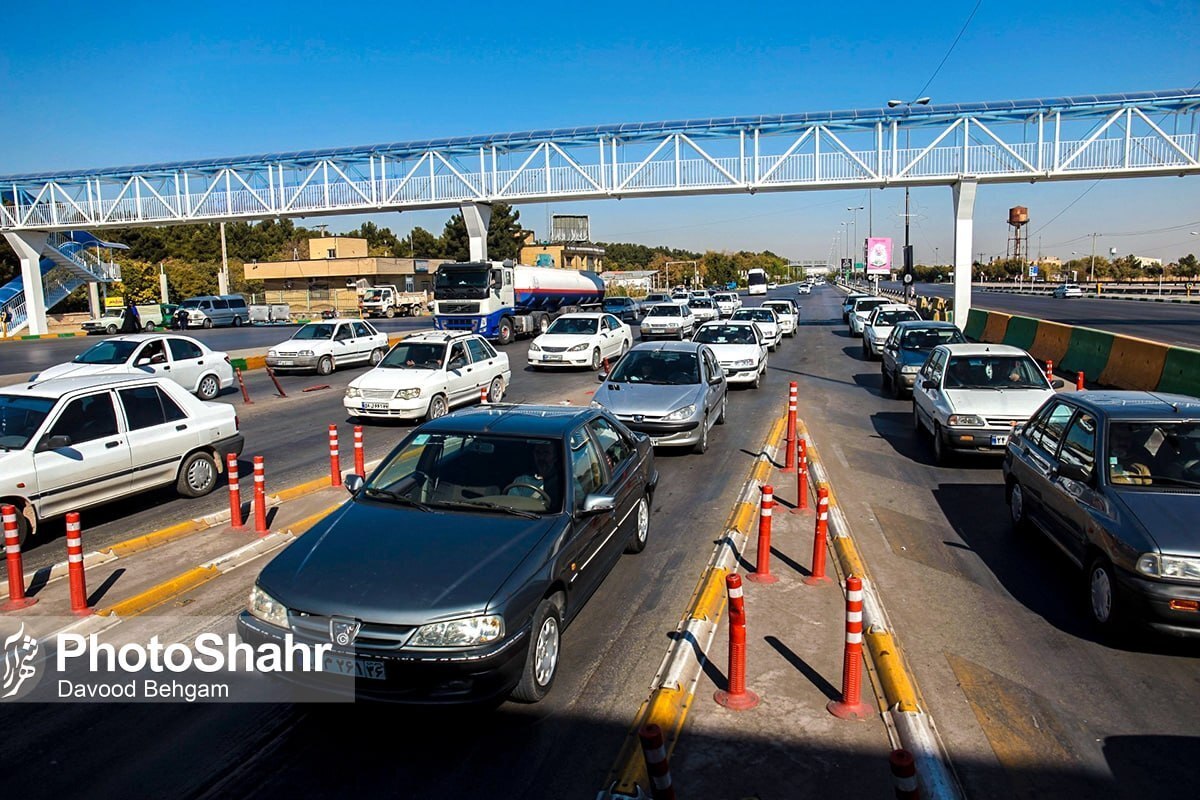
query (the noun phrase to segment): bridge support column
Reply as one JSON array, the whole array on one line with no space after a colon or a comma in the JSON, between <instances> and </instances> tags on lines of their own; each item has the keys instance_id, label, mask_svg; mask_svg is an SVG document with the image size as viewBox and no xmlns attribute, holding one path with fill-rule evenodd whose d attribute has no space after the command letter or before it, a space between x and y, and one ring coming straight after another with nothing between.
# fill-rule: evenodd
<instances>
[{"instance_id":1,"label":"bridge support column","mask_svg":"<svg viewBox=\"0 0 1200 800\"><path fill-rule=\"evenodd\" d=\"M965 329L970 308L971 296L973 233L973 211L978 183L974 181L959 181L952 186L955 219L954 238L954 323L961 329Z\"/></svg>"},{"instance_id":2,"label":"bridge support column","mask_svg":"<svg viewBox=\"0 0 1200 800\"><path fill-rule=\"evenodd\" d=\"M102 307L99 294L99 284L91 280L88 284L89 312L94 320L102 314Z\"/></svg>"},{"instance_id":3,"label":"bridge support column","mask_svg":"<svg viewBox=\"0 0 1200 800\"><path fill-rule=\"evenodd\" d=\"M46 316L45 300L40 261L48 237L46 233L26 232L22 233L5 233L5 237L20 259L28 324L28 333L34 335L44 334L48 332Z\"/></svg>"},{"instance_id":4,"label":"bridge support column","mask_svg":"<svg viewBox=\"0 0 1200 800\"><path fill-rule=\"evenodd\" d=\"M460 205L462 215L467 229L469 240L469 260L473 262L487 261L487 236L492 210L491 204L465 202Z\"/></svg>"}]
</instances>

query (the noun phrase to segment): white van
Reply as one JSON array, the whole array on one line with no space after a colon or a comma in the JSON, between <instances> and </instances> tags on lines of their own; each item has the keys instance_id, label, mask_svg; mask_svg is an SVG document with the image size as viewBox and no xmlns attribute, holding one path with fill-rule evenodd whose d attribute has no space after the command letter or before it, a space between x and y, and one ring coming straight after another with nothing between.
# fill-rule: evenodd
<instances>
[{"instance_id":1,"label":"white van","mask_svg":"<svg viewBox=\"0 0 1200 800\"><path fill-rule=\"evenodd\" d=\"M250 323L249 309L244 298L240 295L221 295L217 296L200 296L184 300L179 307L188 312L188 326L210 328L217 326L239 326Z\"/></svg>"}]
</instances>

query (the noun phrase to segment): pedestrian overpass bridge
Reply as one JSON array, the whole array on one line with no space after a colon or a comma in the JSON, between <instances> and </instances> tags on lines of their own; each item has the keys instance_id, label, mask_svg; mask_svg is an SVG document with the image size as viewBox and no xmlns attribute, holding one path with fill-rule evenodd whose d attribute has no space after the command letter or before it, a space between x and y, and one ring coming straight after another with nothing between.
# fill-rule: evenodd
<instances>
[{"instance_id":1,"label":"pedestrian overpass bridge","mask_svg":"<svg viewBox=\"0 0 1200 800\"><path fill-rule=\"evenodd\" d=\"M973 204L979 184L1200 174L1200 90L1170 90L1131 93L940 105L902 104L898 107L577 127L98 169L0 176L0 228L22 257L25 294L34 297L26 313L32 333L44 327L44 298L35 291L35 264L24 274L26 262L46 254L48 233L85 229L461 207L472 239L472 258L483 258L489 204L686 195L945 185L953 188L955 204L956 309L961 320L968 306Z\"/></svg>"}]
</instances>

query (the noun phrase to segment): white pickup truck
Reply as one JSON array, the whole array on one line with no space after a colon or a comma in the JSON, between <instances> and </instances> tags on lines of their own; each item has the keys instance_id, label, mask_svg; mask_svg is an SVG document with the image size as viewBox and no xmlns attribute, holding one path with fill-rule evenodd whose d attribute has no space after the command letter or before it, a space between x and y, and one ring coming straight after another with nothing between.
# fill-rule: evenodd
<instances>
[{"instance_id":1,"label":"white pickup truck","mask_svg":"<svg viewBox=\"0 0 1200 800\"><path fill-rule=\"evenodd\" d=\"M98 333L116 334L123 329L125 307L106 308L100 317L83 322L81 328L89 334ZM164 327L161 305L156 304L136 305L139 316L141 330L150 331Z\"/></svg>"},{"instance_id":2,"label":"white pickup truck","mask_svg":"<svg viewBox=\"0 0 1200 800\"><path fill-rule=\"evenodd\" d=\"M359 303L364 317L380 317L393 318L397 316L415 316L421 313L428 301L424 292L401 293L395 285L379 285L363 290Z\"/></svg>"}]
</instances>

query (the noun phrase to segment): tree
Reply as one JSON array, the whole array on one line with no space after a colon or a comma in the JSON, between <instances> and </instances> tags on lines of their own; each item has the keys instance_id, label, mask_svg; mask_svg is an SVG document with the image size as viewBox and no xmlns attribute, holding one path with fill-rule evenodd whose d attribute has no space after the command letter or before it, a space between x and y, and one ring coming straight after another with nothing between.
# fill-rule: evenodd
<instances>
[{"instance_id":1,"label":"tree","mask_svg":"<svg viewBox=\"0 0 1200 800\"><path fill-rule=\"evenodd\" d=\"M411 257L416 258L436 259L445 257L442 240L423 228L418 226L413 229L410 235L411 241Z\"/></svg>"},{"instance_id":2,"label":"tree","mask_svg":"<svg viewBox=\"0 0 1200 800\"><path fill-rule=\"evenodd\" d=\"M1200 263L1195 255L1190 253L1179 258L1177 269L1178 274L1185 277L1192 277L1197 275L1200 270Z\"/></svg>"},{"instance_id":3,"label":"tree","mask_svg":"<svg viewBox=\"0 0 1200 800\"><path fill-rule=\"evenodd\" d=\"M521 213L506 203L494 203L488 229L487 240L488 259L498 261L518 258L523 229L519 221ZM455 214L447 221L442 236L442 250L445 257L458 261L467 261L469 257L469 239L464 219L461 214Z\"/></svg>"}]
</instances>

